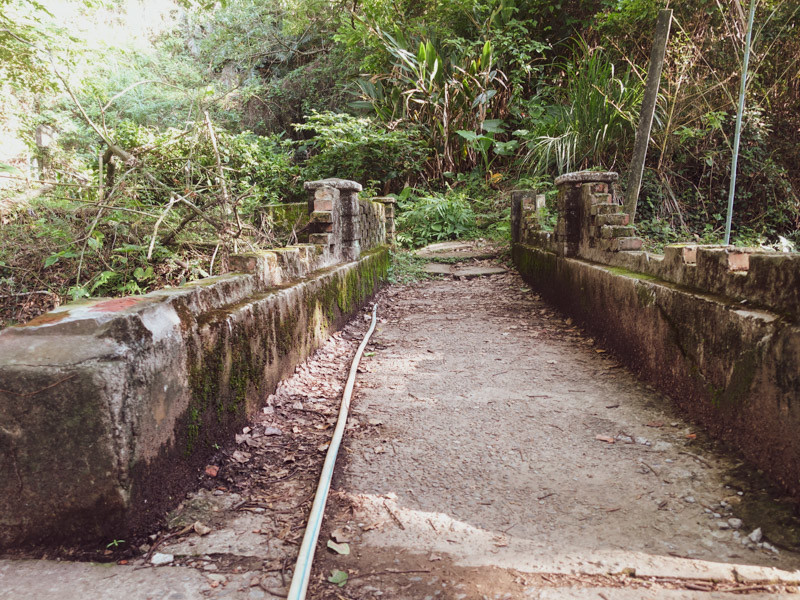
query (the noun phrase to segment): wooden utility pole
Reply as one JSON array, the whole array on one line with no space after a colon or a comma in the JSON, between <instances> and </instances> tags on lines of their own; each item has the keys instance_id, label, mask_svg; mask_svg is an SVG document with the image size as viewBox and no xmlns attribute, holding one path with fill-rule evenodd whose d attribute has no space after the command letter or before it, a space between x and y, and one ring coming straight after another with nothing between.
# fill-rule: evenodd
<instances>
[{"instance_id":1,"label":"wooden utility pole","mask_svg":"<svg viewBox=\"0 0 800 600\"><path fill-rule=\"evenodd\" d=\"M624 204L625 210L630 216L630 225L634 223L641 182L659 88L666 47L669 35L673 11L669 9L664 9L659 12L646 81L645 93L640 114L640 119L635 139L634 151L630 168Z\"/></svg>"}]
</instances>

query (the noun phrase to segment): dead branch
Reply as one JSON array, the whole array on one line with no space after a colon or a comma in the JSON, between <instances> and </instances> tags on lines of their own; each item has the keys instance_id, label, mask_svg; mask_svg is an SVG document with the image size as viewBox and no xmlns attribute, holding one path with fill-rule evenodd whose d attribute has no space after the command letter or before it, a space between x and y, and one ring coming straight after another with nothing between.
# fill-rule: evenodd
<instances>
[{"instance_id":1,"label":"dead branch","mask_svg":"<svg viewBox=\"0 0 800 600\"><path fill-rule=\"evenodd\" d=\"M178 199L183 203L187 205L198 217L212 225L216 230L223 233L225 229L224 225L216 221L198 208L197 206L187 199L181 195L175 194Z\"/></svg>"},{"instance_id":2,"label":"dead branch","mask_svg":"<svg viewBox=\"0 0 800 600\"><path fill-rule=\"evenodd\" d=\"M213 152L214 152L221 189L223 201L223 207L226 214L230 211L230 199L226 183L226 179L224 173L219 152L215 132L208 111L204 110L205 121L206 123L212 145Z\"/></svg>"},{"instance_id":3,"label":"dead branch","mask_svg":"<svg viewBox=\"0 0 800 600\"><path fill-rule=\"evenodd\" d=\"M161 83L157 80L143 80L132 84L128 86L113 96L111 98L101 109L103 113L119 98L125 94L129 91L141 85L149 83ZM172 87L178 87L176 86L169 86Z\"/></svg>"},{"instance_id":4,"label":"dead branch","mask_svg":"<svg viewBox=\"0 0 800 600\"><path fill-rule=\"evenodd\" d=\"M154 227L146 258L148 261L151 260L154 247L157 236L158 230L162 222L174 205L178 200L178 198L173 196L170 200L157 220Z\"/></svg>"},{"instance_id":5,"label":"dead branch","mask_svg":"<svg viewBox=\"0 0 800 600\"><path fill-rule=\"evenodd\" d=\"M36 295L45 295L58 296L56 293L49 290L42 290L38 291L26 292L21 292L3 295L0 295L0 299L1 298L5 299L10 298L27 296Z\"/></svg>"}]
</instances>

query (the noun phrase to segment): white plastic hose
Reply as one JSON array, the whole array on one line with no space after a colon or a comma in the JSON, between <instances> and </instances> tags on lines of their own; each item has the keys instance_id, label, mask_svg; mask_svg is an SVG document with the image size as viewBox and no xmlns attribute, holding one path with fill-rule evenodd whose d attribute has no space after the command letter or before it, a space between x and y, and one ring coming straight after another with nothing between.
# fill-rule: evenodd
<instances>
[{"instance_id":1,"label":"white plastic hose","mask_svg":"<svg viewBox=\"0 0 800 600\"><path fill-rule=\"evenodd\" d=\"M325 507L334 470L335 463L344 433L358 366L365 348L376 326L377 303L374 304L371 324L360 345L353 359L344 392L336 426L328 449L303 540L298 555L288 595L288 600L305 600L314 556L314 551L319 535Z\"/></svg>"}]
</instances>

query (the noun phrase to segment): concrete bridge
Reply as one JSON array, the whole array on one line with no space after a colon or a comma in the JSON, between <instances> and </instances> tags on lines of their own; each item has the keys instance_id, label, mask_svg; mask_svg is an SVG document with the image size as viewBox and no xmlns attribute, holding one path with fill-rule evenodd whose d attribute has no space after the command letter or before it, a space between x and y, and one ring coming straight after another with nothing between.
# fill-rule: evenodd
<instances>
[{"instance_id":1,"label":"concrete bridge","mask_svg":"<svg viewBox=\"0 0 800 600\"><path fill-rule=\"evenodd\" d=\"M792 515L800 490L798 441L800 266L796 256L719 247L674 246L662 257L643 253L610 189L614 174L583 173L561 178L557 231L540 230L535 192L513 194L513 260L519 272L384 288L378 297L381 324L365 359L309 598L660 598L792 597L800 581L800 531ZM84 563L0 560L0 598L279 598L285 591L350 354L366 325L359 316L330 338L374 294L386 277L393 206L358 200L354 182L329 180L309 184L312 244L236 258L238 273L138 298L73 305L0 335L1 542L12 555L23 544L92 542L122 564L103 568Z\"/></svg>"}]
</instances>

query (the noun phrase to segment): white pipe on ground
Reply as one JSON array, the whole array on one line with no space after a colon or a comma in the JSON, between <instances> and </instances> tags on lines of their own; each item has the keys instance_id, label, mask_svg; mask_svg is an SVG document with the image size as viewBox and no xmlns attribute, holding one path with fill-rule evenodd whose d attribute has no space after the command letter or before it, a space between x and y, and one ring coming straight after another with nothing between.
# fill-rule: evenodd
<instances>
[{"instance_id":1,"label":"white pipe on ground","mask_svg":"<svg viewBox=\"0 0 800 600\"><path fill-rule=\"evenodd\" d=\"M377 302L373 307L373 311L371 324L360 345L353 359L343 395L337 423L328 449L303 540L298 555L288 595L288 600L304 600L306 596L314 554L314 550L319 536L322 520L337 456L344 433L358 366L365 348L376 326Z\"/></svg>"}]
</instances>

